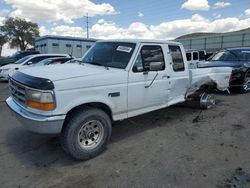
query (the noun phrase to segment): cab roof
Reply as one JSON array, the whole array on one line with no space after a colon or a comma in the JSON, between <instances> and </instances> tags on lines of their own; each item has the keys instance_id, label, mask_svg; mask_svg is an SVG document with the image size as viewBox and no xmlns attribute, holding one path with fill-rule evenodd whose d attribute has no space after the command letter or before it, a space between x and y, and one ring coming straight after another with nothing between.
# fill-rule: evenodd
<instances>
[{"instance_id":1,"label":"cab roof","mask_svg":"<svg viewBox=\"0 0 250 188\"><path fill-rule=\"evenodd\" d=\"M108 39L106 40L99 40L96 42L121 42L136 43L155 43L166 44L170 44L181 45L181 43L179 42L171 41L167 40L163 40L147 39Z\"/></svg>"}]
</instances>

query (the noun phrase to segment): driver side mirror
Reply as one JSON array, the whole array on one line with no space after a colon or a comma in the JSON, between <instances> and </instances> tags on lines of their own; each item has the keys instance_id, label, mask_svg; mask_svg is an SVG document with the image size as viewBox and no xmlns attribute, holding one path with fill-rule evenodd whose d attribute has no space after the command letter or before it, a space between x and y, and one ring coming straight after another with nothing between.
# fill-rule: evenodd
<instances>
[{"instance_id":1,"label":"driver side mirror","mask_svg":"<svg viewBox=\"0 0 250 188\"><path fill-rule=\"evenodd\" d=\"M31 65L32 63L32 61L30 61L26 63L28 64L26 65Z\"/></svg>"},{"instance_id":2,"label":"driver side mirror","mask_svg":"<svg viewBox=\"0 0 250 188\"><path fill-rule=\"evenodd\" d=\"M149 70L152 71L158 71L162 70L164 65L163 66L163 62L151 62L149 65Z\"/></svg>"}]
</instances>

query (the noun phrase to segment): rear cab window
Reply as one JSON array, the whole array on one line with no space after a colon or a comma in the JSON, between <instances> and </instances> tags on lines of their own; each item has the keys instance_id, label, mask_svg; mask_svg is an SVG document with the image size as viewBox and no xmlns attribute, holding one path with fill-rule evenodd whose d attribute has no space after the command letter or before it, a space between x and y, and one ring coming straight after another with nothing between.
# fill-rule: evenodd
<instances>
[{"instance_id":1,"label":"rear cab window","mask_svg":"<svg viewBox=\"0 0 250 188\"><path fill-rule=\"evenodd\" d=\"M182 52L180 46L176 45L169 45L169 48L170 54L172 58L172 66L174 71L177 72L184 71L185 69L184 61L183 59Z\"/></svg>"},{"instance_id":2,"label":"rear cab window","mask_svg":"<svg viewBox=\"0 0 250 188\"><path fill-rule=\"evenodd\" d=\"M187 61L191 61L192 59L192 54L189 52L187 52L186 55Z\"/></svg>"},{"instance_id":3,"label":"rear cab window","mask_svg":"<svg viewBox=\"0 0 250 188\"><path fill-rule=\"evenodd\" d=\"M199 61L204 61L206 57L206 55L204 51L199 51Z\"/></svg>"},{"instance_id":4,"label":"rear cab window","mask_svg":"<svg viewBox=\"0 0 250 188\"><path fill-rule=\"evenodd\" d=\"M198 54L198 52L193 52L193 60L198 60L199 59Z\"/></svg>"}]
</instances>

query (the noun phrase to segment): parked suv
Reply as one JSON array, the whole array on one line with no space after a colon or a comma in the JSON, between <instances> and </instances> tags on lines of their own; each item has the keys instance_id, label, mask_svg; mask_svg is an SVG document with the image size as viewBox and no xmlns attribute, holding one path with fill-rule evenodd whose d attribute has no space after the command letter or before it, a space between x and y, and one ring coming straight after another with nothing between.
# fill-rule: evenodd
<instances>
[{"instance_id":1,"label":"parked suv","mask_svg":"<svg viewBox=\"0 0 250 188\"><path fill-rule=\"evenodd\" d=\"M26 51L19 51L8 57L1 57L0 60L0 67L8 64L13 63L26 56L31 55L37 54L41 53L38 51L28 50Z\"/></svg>"}]
</instances>

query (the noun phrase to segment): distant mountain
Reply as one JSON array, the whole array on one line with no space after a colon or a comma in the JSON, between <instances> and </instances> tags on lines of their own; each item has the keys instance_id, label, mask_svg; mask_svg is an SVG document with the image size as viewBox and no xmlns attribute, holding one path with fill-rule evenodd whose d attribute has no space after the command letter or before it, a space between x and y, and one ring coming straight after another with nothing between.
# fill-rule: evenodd
<instances>
[{"instance_id":1,"label":"distant mountain","mask_svg":"<svg viewBox=\"0 0 250 188\"><path fill-rule=\"evenodd\" d=\"M212 33L200 32L188 34L181 36L176 38L175 40L186 39L199 37L208 36L216 35L220 34L231 33L235 33L239 32L250 31L250 27L248 28L236 31L231 32L219 33Z\"/></svg>"}]
</instances>

